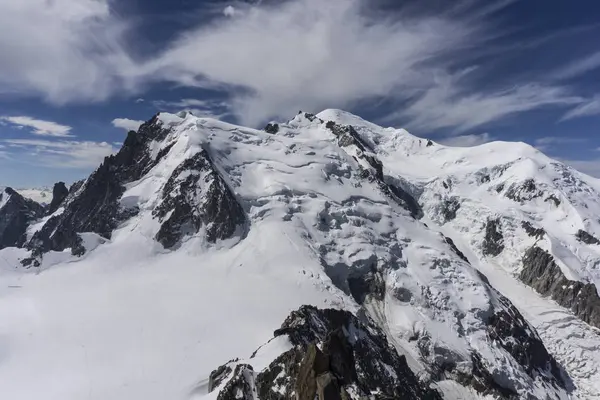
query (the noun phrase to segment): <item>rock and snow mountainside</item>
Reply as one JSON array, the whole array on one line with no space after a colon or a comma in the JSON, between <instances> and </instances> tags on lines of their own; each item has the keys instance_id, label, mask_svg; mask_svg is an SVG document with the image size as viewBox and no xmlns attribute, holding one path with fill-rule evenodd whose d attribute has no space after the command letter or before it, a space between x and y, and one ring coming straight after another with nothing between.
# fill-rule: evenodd
<instances>
[{"instance_id":1,"label":"rock and snow mountainside","mask_svg":"<svg viewBox=\"0 0 600 400\"><path fill-rule=\"evenodd\" d=\"M0 252L0 390L14 399L262 399L482 399L590 399L600 397L600 357L592 350L600 348L598 331L597 275L600 183L549 159L525 144L494 143L467 149L445 147L398 130L378 126L336 109L315 115L300 113L287 123L271 123L262 132L188 114L160 114L128 135L120 152L110 157L86 180L70 188L54 187L58 203L25 226L23 239Z\"/></svg>"},{"instance_id":2,"label":"rock and snow mountainside","mask_svg":"<svg viewBox=\"0 0 600 400\"><path fill-rule=\"evenodd\" d=\"M0 194L0 248L20 246L26 241L26 231L30 223L43 215L43 207L37 203L24 197L11 188L5 188Z\"/></svg>"},{"instance_id":3,"label":"rock and snow mountainside","mask_svg":"<svg viewBox=\"0 0 600 400\"><path fill-rule=\"evenodd\" d=\"M39 188L14 188L20 195L26 198L34 201L42 205L48 205L52 199L53 194L51 189L46 187L41 187ZM5 190L7 187L0 187L0 190Z\"/></svg>"}]
</instances>

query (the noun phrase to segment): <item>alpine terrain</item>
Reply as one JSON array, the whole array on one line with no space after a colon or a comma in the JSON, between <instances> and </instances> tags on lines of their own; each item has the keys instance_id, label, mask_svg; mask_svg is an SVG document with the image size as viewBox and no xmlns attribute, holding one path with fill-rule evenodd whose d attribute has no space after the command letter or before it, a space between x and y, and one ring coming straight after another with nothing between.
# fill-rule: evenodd
<instances>
[{"instance_id":1,"label":"alpine terrain","mask_svg":"<svg viewBox=\"0 0 600 400\"><path fill-rule=\"evenodd\" d=\"M58 182L44 206L6 187L0 197L0 391L6 399L123 399L132 400L199 399L232 400L468 399L600 399L600 183L522 143L494 142L471 148L449 147L413 136L403 129L383 128L340 110L327 110L315 115L301 112L287 122L272 122L260 131L186 113L157 115L127 136L119 152L107 158L87 179L69 186Z\"/></svg>"}]
</instances>

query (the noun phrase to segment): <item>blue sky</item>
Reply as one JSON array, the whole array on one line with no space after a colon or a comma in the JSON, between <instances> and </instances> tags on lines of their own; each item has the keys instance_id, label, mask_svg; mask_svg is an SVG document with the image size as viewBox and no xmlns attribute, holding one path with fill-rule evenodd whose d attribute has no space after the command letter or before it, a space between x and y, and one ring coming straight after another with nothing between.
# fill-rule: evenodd
<instances>
[{"instance_id":1,"label":"blue sky","mask_svg":"<svg viewBox=\"0 0 600 400\"><path fill-rule=\"evenodd\" d=\"M187 110L258 128L271 119L288 120L299 110L317 112L326 108L343 108L385 126L404 127L416 135L455 145L474 145L493 140L525 141L587 173L600 177L600 3L592 0L536 2L532 1L352 0L250 0L244 1L152 0L2 0L0 8L0 185L23 187L49 185L58 180L69 182L86 177L106 155L117 150L127 131L159 111Z\"/></svg>"}]
</instances>

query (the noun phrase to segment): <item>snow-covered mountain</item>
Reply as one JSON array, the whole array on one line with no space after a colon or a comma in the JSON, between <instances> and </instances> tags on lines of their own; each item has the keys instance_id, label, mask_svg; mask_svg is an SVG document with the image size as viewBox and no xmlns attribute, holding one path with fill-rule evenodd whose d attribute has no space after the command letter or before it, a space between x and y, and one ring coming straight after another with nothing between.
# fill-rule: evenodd
<instances>
[{"instance_id":1,"label":"snow-covered mountain","mask_svg":"<svg viewBox=\"0 0 600 400\"><path fill-rule=\"evenodd\" d=\"M600 349L598 281L600 182L550 159L525 144L498 142L471 148L449 148L393 128L383 128L339 110L326 110L316 115L301 113L287 123L271 123L262 132L184 113L158 115L128 135L120 152L106 160L85 182L55 189L52 205L25 226L25 239L0 249L0 355L0 390L13 398L100 399L350 399L368 398L451 399L591 399L600 397Z\"/></svg>"},{"instance_id":2,"label":"snow-covered mountain","mask_svg":"<svg viewBox=\"0 0 600 400\"><path fill-rule=\"evenodd\" d=\"M22 196L26 198L34 201L42 205L46 205L49 204L52 198L52 188L41 187L39 188L12 188L16 191ZM6 190L6 187L0 187L0 191Z\"/></svg>"}]
</instances>

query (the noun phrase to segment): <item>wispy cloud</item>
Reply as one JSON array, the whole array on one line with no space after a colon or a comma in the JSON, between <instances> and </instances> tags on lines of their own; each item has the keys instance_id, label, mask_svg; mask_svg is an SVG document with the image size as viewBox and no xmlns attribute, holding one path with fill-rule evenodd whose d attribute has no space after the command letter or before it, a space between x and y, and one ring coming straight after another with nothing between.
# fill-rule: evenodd
<instances>
[{"instance_id":1,"label":"wispy cloud","mask_svg":"<svg viewBox=\"0 0 600 400\"><path fill-rule=\"evenodd\" d=\"M600 51L590 54L585 57L571 62L560 68L553 73L554 77L561 79L567 79L575 77L592 71L596 69L600 68Z\"/></svg>"},{"instance_id":2,"label":"wispy cloud","mask_svg":"<svg viewBox=\"0 0 600 400\"><path fill-rule=\"evenodd\" d=\"M2 141L6 146L8 155L11 155L10 150L20 149L19 160L36 165L41 165L62 168L70 168L83 169L92 168L98 166L105 157L117 151L117 148L110 144L105 142L79 141L58 141L27 139L7 139Z\"/></svg>"},{"instance_id":3,"label":"wispy cloud","mask_svg":"<svg viewBox=\"0 0 600 400\"><path fill-rule=\"evenodd\" d=\"M228 92L231 101L226 112L235 115L242 123L253 125L270 118L291 116L299 109L348 108L364 100L388 98L399 104L409 104L402 112L391 114L390 119L424 129L448 128L460 133L516 114L541 108L574 106L583 101L555 82L516 82L516 86L474 90L469 74L456 73L457 67L476 63L478 51L491 49L490 41L502 35L489 18L512 1L501 1L490 5L465 0L444 13L408 12L382 18L368 0L303 0L276 2L258 2L256 6L235 2L235 9L219 7L210 22L178 33L162 50L141 58L135 57L126 40L132 25L112 10L110 0L3 0L0 6L0 93L33 94L57 104L81 100L100 101L118 93L135 93L154 83L169 82L188 87L212 88ZM595 57L566 67L560 76L571 76L596 67ZM223 115L208 108L188 103L183 107L205 115ZM35 29L31 29L31 20L37 21Z\"/></svg>"},{"instance_id":4,"label":"wispy cloud","mask_svg":"<svg viewBox=\"0 0 600 400\"><path fill-rule=\"evenodd\" d=\"M41 120L26 116L2 116L0 119L16 126L30 128L33 134L43 136L66 137L70 137L74 136L69 132L73 129L70 126L62 125L52 121Z\"/></svg>"},{"instance_id":5,"label":"wispy cloud","mask_svg":"<svg viewBox=\"0 0 600 400\"><path fill-rule=\"evenodd\" d=\"M128 27L111 11L109 0L1 0L0 6L0 92L22 95L37 95L55 103L82 100L103 100L116 91L131 90L135 82L133 78L138 72L123 43L123 37Z\"/></svg>"},{"instance_id":6,"label":"wispy cloud","mask_svg":"<svg viewBox=\"0 0 600 400\"><path fill-rule=\"evenodd\" d=\"M210 117L219 119L232 114L232 108L231 104L225 101L205 99L198 99L189 98L176 101L169 101L159 100L153 101L153 105L158 109L162 111L170 111L175 112L184 110L185 111L189 111L193 114L199 117Z\"/></svg>"},{"instance_id":7,"label":"wispy cloud","mask_svg":"<svg viewBox=\"0 0 600 400\"><path fill-rule=\"evenodd\" d=\"M425 130L447 128L453 129L458 133L462 132L520 113L546 107L554 107L571 105L580 103L583 99L570 93L566 88L535 84L526 84L496 91L490 91L468 92L461 83L463 76L448 76L438 79L437 84L426 89L411 103L403 109L388 116L388 120L406 120L411 127Z\"/></svg>"},{"instance_id":8,"label":"wispy cloud","mask_svg":"<svg viewBox=\"0 0 600 400\"><path fill-rule=\"evenodd\" d=\"M301 0L272 6L252 8L241 11L232 18L225 18L209 26L190 31L171 44L169 48L148 65L158 76L181 84L202 86L221 85L246 89L241 92L233 91L233 107L241 122L254 124L269 117L291 115L299 109L318 110L329 107L346 107L361 99L410 92L432 82L432 64L437 68L443 67L444 57L472 45L476 37L483 37L481 25L476 22L470 24L444 17L405 17L400 21L385 19L376 22L363 12L365 2L356 0Z\"/></svg>"},{"instance_id":9,"label":"wispy cloud","mask_svg":"<svg viewBox=\"0 0 600 400\"><path fill-rule=\"evenodd\" d=\"M580 104L571 110L564 114L560 121L565 121L577 118L589 116L600 115L600 96L596 96Z\"/></svg>"},{"instance_id":10,"label":"wispy cloud","mask_svg":"<svg viewBox=\"0 0 600 400\"><path fill-rule=\"evenodd\" d=\"M547 151L551 150L560 146L581 144L587 141L585 138L581 138L562 136L548 136L535 139L533 143L535 147L541 151Z\"/></svg>"},{"instance_id":11,"label":"wispy cloud","mask_svg":"<svg viewBox=\"0 0 600 400\"><path fill-rule=\"evenodd\" d=\"M113 120L112 121L112 125L118 128L124 129L128 131L136 131L139 129L140 125L144 123L144 121L128 119L129 118L117 118Z\"/></svg>"},{"instance_id":12,"label":"wispy cloud","mask_svg":"<svg viewBox=\"0 0 600 400\"><path fill-rule=\"evenodd\" d=\"M438 140L438 142L447 146L458 147L471 147L476 146L487 143L494 140L489 133L484 133L480 134L474 134L449 137Z\"/></svg>"}]
</instances>

